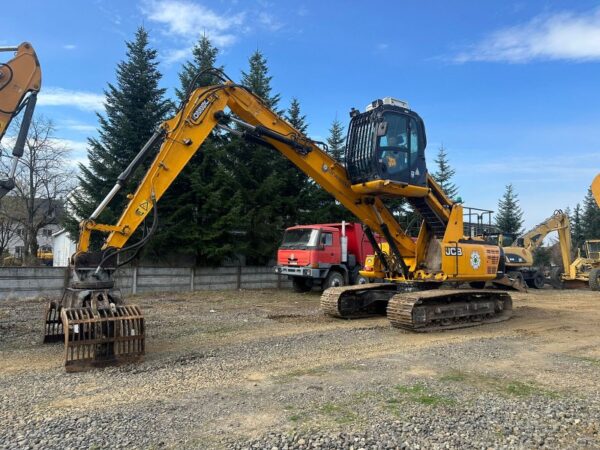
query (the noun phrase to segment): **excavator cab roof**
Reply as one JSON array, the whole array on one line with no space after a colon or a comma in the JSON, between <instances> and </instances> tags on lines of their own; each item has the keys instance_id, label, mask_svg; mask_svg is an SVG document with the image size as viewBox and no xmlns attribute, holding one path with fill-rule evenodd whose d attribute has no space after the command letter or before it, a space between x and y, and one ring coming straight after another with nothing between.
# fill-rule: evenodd
<instances>
[{"instance_id":1,"label":"excavator cab roof","mask_svg":"<svg viewBox=\"0 0 600 450\"><path fill-rule=\"evenodd\" d=\"M371 103L365 112L361 113L356 110L352 110L346 146L346 162L348 173L353 184L362 183L377 180L389 180L400 183L419 186L426 186L427 172L424 153L426 145L426 135L423 121L417 113L407 108L408 104L391 98L387 98L395 101L377 100Z\"/></svg>"}]
</instances>

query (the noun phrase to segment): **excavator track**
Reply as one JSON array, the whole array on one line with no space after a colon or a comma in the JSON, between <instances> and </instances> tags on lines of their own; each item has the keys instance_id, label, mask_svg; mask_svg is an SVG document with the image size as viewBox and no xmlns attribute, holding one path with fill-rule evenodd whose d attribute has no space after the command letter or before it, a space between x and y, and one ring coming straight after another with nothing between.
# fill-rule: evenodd
<instances>
[{"instance_id":1,"label":"excavator track","mask_svg":"<svg viewBox=\"0 0 600 450\"><path fill-rule=\"evenodd\" d=\"M393 327L416 332L428 332L470 327L479 325L507 320L512 316L512 299L507 292L488 290L472 290L458 289L456 290L442 290L414 292L405 292L394 295L388 302L387 311L387 316Z\"/></svg>"},{"instance_id":2,"label":"excavator track","mask_svg":"<svg viewBox=\"0 0 600 450\"><path fill-rule=\"evenodd\" d=\"M386 292L388 298L394 295L397 291L394 285L389 283L373 283L369 284L350 286L333 287L326 289L323 293L320 300L320 308L324 314L334 317L350 319L355 318L367 317L377 314L372 308L365 307L364 301L360 302L360 298L373 291Z\"/></svg>"}]
</instances>

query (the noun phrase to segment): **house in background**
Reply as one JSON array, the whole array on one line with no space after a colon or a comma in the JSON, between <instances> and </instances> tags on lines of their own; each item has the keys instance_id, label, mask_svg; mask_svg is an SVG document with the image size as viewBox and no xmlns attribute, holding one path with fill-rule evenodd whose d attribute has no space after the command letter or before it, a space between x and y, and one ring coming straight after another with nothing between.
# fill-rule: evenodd
<instances>
[{"instance_id":1,"label":"house in background","mask_svg":"<svg viewBox=\"0 0 600 450\"><path fill-rule=\"evenodd\" d=\"M52 235L53 241L52 247L53 257L53 266L58 267L64 267L69 265L69 259L72 254L75 253L76 243L70 239L68 232L64 229L61 229Z\"/></svg>"}]
</instances>

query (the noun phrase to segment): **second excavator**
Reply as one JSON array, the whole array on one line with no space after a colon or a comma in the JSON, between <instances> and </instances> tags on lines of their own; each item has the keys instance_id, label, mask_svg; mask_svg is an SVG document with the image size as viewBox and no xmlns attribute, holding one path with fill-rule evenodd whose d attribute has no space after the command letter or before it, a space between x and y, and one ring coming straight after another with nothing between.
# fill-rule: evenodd
<instances>
[{"instance_id":1,"label":"second excavator","mask_svg":"<svg viewBox=\"0 0 600 450\"><path fill-rule=\"evenodd\" d=\"M15 175L19 159L23 156L25 143L35 107L38 93L41 87L41 68L35 51L30 43L25 42L15 47L0 47L0 52L14 52L14 56L8 61L0 64L0 140L3 138L13 120L23 109L24 111L17 138L12 151L12 162L8 166L7 178L0 178L0 199L15 187Z\"/></svg>"},{"instance_id":2,"label":"second excavator","mask_svg":"<svg viewBox=\"0 0 600 450\"><path fill-rule=\"evenodd\" d=\"M461 204L451 200L428 173L425 160L426 136L423 120L406 103L392 98L383 98L370 103L364 112L352 110L345 155L345 165L334 159L321 147L272 111L264 102L245 87L233 82L220 72L212 72L222 80L221 84L200 88L190 93L175 116L162 124L126 169L90 217L81 222L77 250L71 259L71 281L61 300L49 304L46 320L46 341L65 338L67 370L80 370L95 366L140 360L144 353L144 319L139 307L126 305L114 283L114 274L118 267L127 263L152 235L157 225L160 198L213 130L230 133L279 152L333 196L361 221L376 253L368 257L362 275L386 282L327 289L321 299L321 307L326 314L339 317L353 317L386 312L393 326L415 331L449 329L505 320L511 315L512 301L508 292L481 289L486 281L513 283L506 277L503 249L482 240L463 236L463 210ZM104 209L140 165L160 145L156 155L116 224L101 224L96 221ZM386 199L405 198L423 218L417 240L409 237L386 206ZM146 218L150 221L149 232L136 243L127 242ZM445 282L468 282L480 289L438 289ZM93 232L107 234L100 250L90 249L90 237ZM386 237L386 245L379 246L373 233Z\"/></svg>"}]
</instances>

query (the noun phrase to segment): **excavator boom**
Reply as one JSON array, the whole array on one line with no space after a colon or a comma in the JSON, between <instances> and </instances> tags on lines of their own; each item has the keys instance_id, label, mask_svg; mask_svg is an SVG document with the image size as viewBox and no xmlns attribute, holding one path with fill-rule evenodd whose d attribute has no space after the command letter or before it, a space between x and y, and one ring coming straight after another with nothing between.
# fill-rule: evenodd
<instances>
[{"instance_id":1,"label":"excavator boom","mask_svg":"<svg viewBox=\"0 0 600 450\"><path fill-rule=\"evenodd\" d=\"M14 177L19 159L23 154L25 142L33 114L38 93L41 87L41 70L34 48L28 43L23 43L17 47L0 47L0 52L15 52L14 57L5 63L0 63L0 142L4 136L11 122L24 108L25 110L17 138L12 153L12 161L8 166L8 173L6 178L0 178L0 199L15 187Z\"/></svg>"}]
</instances>

